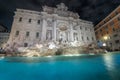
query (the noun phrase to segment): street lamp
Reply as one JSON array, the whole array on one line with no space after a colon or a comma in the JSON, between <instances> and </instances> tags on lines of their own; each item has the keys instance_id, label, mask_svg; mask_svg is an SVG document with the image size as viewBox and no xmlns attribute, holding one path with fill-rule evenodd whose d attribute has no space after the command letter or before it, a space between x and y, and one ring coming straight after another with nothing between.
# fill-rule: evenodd
<instances>
[{"instance_id":1,"label":"street lamp","mask_svg":"<svg viewBox=\"0 0 120 80\"><path fill-rule=\"evenodd\" d=\"M105 36L103 37L105 41L108 39L108 36Z\"/></svg>"},{"instance_id":2,"label":"street lamp","mask_svg":"<svg viewBox=\"0 0 120 80\"><path fill-rule=\"evenodd\" d=\"M108 47L108 42L107 42L110 38L108 35L106 36L104 36L103 39L104 40L103 47L106 48Z\"/></svg>"}]
</instances>

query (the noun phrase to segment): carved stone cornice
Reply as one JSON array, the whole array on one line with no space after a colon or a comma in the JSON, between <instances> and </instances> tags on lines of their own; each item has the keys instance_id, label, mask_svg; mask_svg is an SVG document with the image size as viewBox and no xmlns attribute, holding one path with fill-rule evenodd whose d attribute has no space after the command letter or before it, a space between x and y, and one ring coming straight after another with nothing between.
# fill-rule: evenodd
<instances>
[{"instance_id":1,"label":"carved stone cornice","mask_svg":"<svg viewBox=\"0 0 120 80\"><path fill-rule=\"evenodd\" d=\"M78 13L73 13L75 12L68 11L68 7L64 5L66 4L63 3L59 3L61 4L57 5L57 8L50 7L46 6L43 6L43 12L45 12L49 14L58 14L59 16L68 17L72 17L76 19L79 19L79 17Z\"/></svg>"}]
</instances>

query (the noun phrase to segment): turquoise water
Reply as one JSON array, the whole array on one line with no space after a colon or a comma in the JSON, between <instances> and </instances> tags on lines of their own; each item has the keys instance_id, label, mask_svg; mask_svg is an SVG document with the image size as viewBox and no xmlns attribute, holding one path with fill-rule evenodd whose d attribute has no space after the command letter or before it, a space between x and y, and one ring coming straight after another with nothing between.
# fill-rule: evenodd
<instances>
[{"instance_id":1,"label":"turquoise water","mask_svg":"<svg viewBox=\"0 0 120 80\"><path fill-rule=\"evenodd\" d=\"M64 57L63 56L55 57L34 58L16 57L12 57L0 58L0 80L120 80L120 53L115 53L113 54L98 55L84 56Z\"/></svg>"}]
</instances>

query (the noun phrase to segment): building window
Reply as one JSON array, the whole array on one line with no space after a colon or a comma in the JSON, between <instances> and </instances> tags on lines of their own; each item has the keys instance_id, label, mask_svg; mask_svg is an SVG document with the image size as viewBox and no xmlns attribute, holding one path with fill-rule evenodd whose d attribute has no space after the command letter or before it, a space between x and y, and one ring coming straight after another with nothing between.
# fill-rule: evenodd
<instances>
[{"instance_id":1,"label":"building window","mask_svg":"<svg viewBox=\"0 0 120 80\"><path fill-rule=\"evenodd\" d=\"M108 31L108 26L105 26L105 30Z\"/></svg>"},{"instance_id":2,"label":"building window","mask_svg":"<svg viewBox=\"0 0 120 80\"><path fill-rule=\"evenodd\" d=\"M110 26L113 26L114 25L114 21L112 21L111 23L110 21Z\"/></svg>"},{"instance_id":3,"label":"building window","mask_svg":"<svg viewBox=\"0 0 120 80\"><path fill-rule=\"evenodd\" d=\"M82 29L82 27L80 26L81 31Z\"/></svg>"},{"instance_id":4,"label":"building window","mask_svg":"<svg viewBox=\"0 0 120 80\"><path fill-rule=\"evenodd\" d=\"M112 43L110 43L111 48L112 47Z\"/></svg>"},{"instance_id":5,"label":"building window","mask_svg":"<svg viewBox=\"0 0 120 80\"><path fill-rule=\"evenodd\" d=\"M29 37L30 32L26 32L26 37Z\"/></svg>"},{"instance_id":6,"label":"building window","mask_svg":"<svg viewBox=\"0 0 120 80\"><path fill-rule=\"evenodd\" d=\"M24 43L24 47L28 47L28 43Z\"/></svg>"},{"instance_id":7,"label":"building window","mask_svg":"<svg viewBox=\"0 0 120 80\"><path fill-rule=\"evenodd\" d=\"M92 41L94 41L94 38L92 36Z\"/></svg>"},{"instance_id":8,"label":"building window","mask_svg":"<svg viewBox=\"0 0 120 80\"><path fill-rule=\"evenodd\" d=\"M101 27L101 24L98 26Z\"/></svg>"},{"instance_id":9,"label":"building window","mask_svg":"<svg viewBox=\"0 0 120 80\"><path fill-rule=\"evenodd\" d=\"M87 37L88 42L89 41L89 37Z\"/></svg>"},{"instance_id":10,"label":"building window","mask_svg":"<svg viewBox=\"0 0 120 80\"><path fill-rule=\"evenodd\" d=\"M118 40L115 41L116 44L120 43L120 41Z\"/></svg>"},{"instance_id":11,"label":"building window","mask_svg":"<svg viewBox=\"0 0 120 80\"><path fill-rule=\"evenodd\" d=\"M29 19L29 23L31 23L31 19Z\"/></svg>"},{"instance_id":12,"label":"building window","mask_svg":"<svg viewBox=\"0 0 120 80\"><path fill-rule=\"evenodd\" d=\"M19 20L20 23L22 21L22 17L20 17Z\"/></svg>"},{"instance_id":13,"label":"building window","mask_svg":"<svg viewBox=\"0 0 120 80\"><path fill-rule=\"evenodd\" d=\"M117 21L120 21L120 17L116 18L119 20Z\"/></svg>"},{"instance_id":14,"label":"building window","mask_svg":"<svg viewBox=\"0 0 120 80\"><path fill-rule=\"evenodd\" d=\"M36 38L40 37L39 36L39 32L36 33Z\"/></svg>"},{"instance_id":15,"label":"building window","mask_svg":"<svg viewBox=\"0 0 120 80\"><path fill-rule=\"evenodd\" d=\"M109 19L112 19L110 16Z\"/></svg>"},{"instance_id":16,"label":"building window","mask_svg":"<svg viewBox=\"0 0 120 80\"><path fill-rule=\"evenodd\" d=\"M81 37L84 42L84 37L83 36Z\"/></svg>"},{"instance_id":17,"label":"building window","mask_svg":"<svg viewBox=\"0 0 120 80\"><path fill-rule=\"evenodd\" d=\"M117 10L116 13L115 11L116 15L118 14Z\"/></svg>"},{"instance_id":18,"label":"building window","mask_svg":"<svg viewBox=\"0 0 120 80\"><path fill-rule=\"evenodd\" d=\"M19 31L16 31L16 36L20 35L19 34Z\"/></svg>"},{"instance_id":19,"label":"building window","mask_svg":"<svg viewBox=\"0 0 120 80\"><path fill-rule=\"evenodd\" d=\"M115 28L113 28L113 31L115 31Z\"/></svg>"},{"instance_id":20,"label":"building window","mask_svg":"<svg viewBox=\"0 0 120 80\"><path fill-rule=\"evenodd\" d=\"M109 34L108 30L107 33L108 34Z\"/></svg>"},{"instance_id":21,"label":"building window","mask_svg":"<svg viewBox=\"0 0 120 80\"><path fill-rule=\"evenodd\" d=\"M100 32L102 32L102 29L100 29Z\"/></svg>"},{"instance_id":22,"label":"building window","mask_svg":"<svg viewBox=\"0 0 120 80\"><path fill-rule=\"evenodd\" d=\"M40 24L40 20L39 19L37 23Z\"/></svg>"},{"instance_id":23,"label":"building window","mask_svg":"<svg viewBox=\"0 0 120 80\"><path fill-rule=\"evenodd\" d=\"M104 25L106 22L107 21L104 21Z\"/></svg>"},{"instance_id":24,"label":"building window","mask_svg":"<svg viewBox=\"0 0 120 80\"><path fill-rule=\"evenodd\" d=\"M118 34L115 34L114 37L118 37Z\"/></svg>"}]
</instances>

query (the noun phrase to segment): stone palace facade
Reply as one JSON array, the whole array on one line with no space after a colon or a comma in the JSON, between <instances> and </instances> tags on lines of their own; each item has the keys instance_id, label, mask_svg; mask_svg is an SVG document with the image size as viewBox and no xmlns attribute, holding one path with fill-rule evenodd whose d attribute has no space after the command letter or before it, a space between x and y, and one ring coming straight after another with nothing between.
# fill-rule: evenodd
<instances>
[{"instance_id":1,"label":"stone palace facade","mask_svg":"<svg viewBox=\"0 0 120 80\"><path fill-rule=\"evenodd\" d=\"M20 46L26 47L31 46L37 44L49 42L55 41L54 42L66 43L66 42L68 43L76 41L80 43L80 45L87 45L91 43L96 41L93 25L93 23L91 22L79 19L79 15L76 13L67 10L69 9L63 4L65 3L62 3L58 5L57 6L56 8L45 6L43 6L43 11L40 12L36 11L27 10L21 9L17 9L17 11L15 13L14 20L13 22L11 31L9 41L8 39L8 44L15 45L13 44L17 44Z\"/></svg>"}]
</instances>

